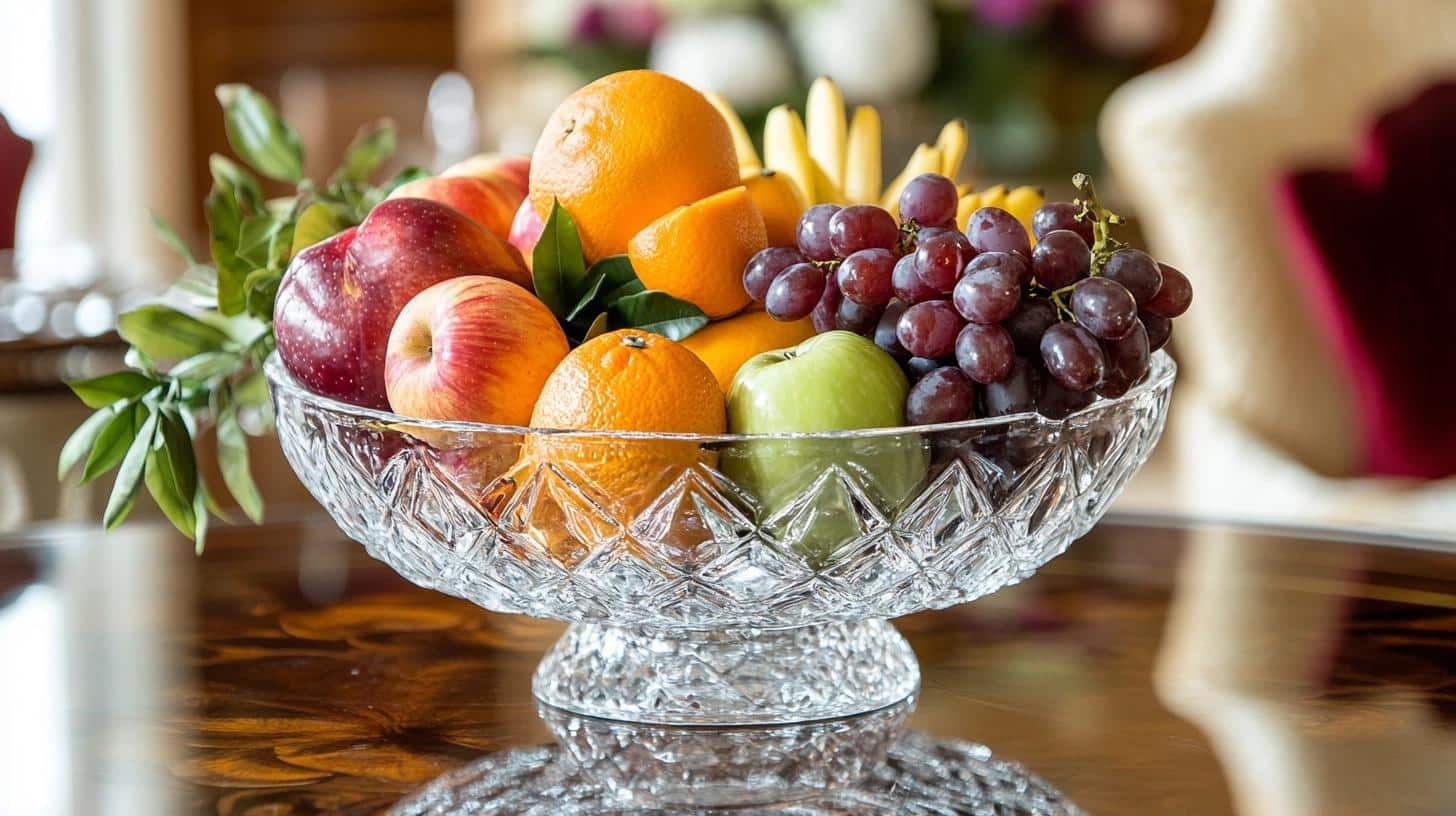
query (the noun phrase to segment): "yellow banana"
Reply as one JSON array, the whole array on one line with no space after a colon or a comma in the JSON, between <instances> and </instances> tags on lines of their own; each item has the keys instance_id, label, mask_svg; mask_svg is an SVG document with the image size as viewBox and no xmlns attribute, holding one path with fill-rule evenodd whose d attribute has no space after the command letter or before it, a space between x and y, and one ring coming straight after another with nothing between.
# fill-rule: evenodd
<instances>
[{"instance_id":1,"label":"yellow banana","mask_svg":"<svg viewBox=\"0 0 1456 816\"><path fill-rule=\"evenodd\" d=\"M1021 186L1007 193L1003 207L1019 220L1031 236L1031 221L1034 214L1045 202L1045 196L1041 188L1030 186Z\"/></svg>"},{"instance_id":2,"label":"yellow banana","mask_svg":"<svg viewBox=\"0 0 1456 816\"><path fill-rule=\"evenodd\" d=\"M881 124L877 110L870 106L858 106L855 110L848 130L843 188L844 196L853 203L876 203L880 202L882 178Z\"/></svg>"},{"instance_id":3,"label":"yellow banana","mask_svg":"<svg viewBox=\"0 0 1456 816\"><path fill-rule=\"evenodd\" d=\"M962 119L954 119L945 124L939 134L936 143L941 152L941 161L940 174L954 181L957 177L967 150L968 140L967 123Z\"/></svg>"},{"instance_id":4,"label":"yellow banana","mask_svg":"<svg viewBox=\"0 0 1456 816\"><path fill-rule=\"evenodd\" d=\"M741 173L760 171L763 166L750 136L742 120L727 100L717 93L707 93L706 97L724 119L729 128L733 141L738 162Z\"/></svg>"},{"instance_id":5,"label":"yellow banana","mask_svg":"<svg viewBox=\"0 0 1456 816\"><path fill-rule=\"evenodd\" d=\"M820 76L812 83L808 93L805 114L809 154L836 189L842 187L844 180L846 149L846 128L844 99L840 89L828 77Z\"/></svg>"},{"instance_id":6,"label":"yellow banana","mask_svg":"<svg viewBox=\"0 0 1456 816\"><path fill-rule=\"evenodd\" d=\"M886 188L882 196L880 206L889 211L898 219L899 215L898 203L902 190L913 178L926 173L938 173L941 166L941 154L939 148L922 143L916 149L902 171Z\"/></svg>"},{"instance_id":7,"label":"yellow banana","mask_svg":"<svg viewBox=\"0 0 1456 816\"><path fill-rule=\"evenodd\" d=\"M980 209L980 194L972 192L961 196L958 202L956 218L958 227L962 232L966 229L970 217L976 210Z\"/></svg>"},{"instance_id":8,"label":"yellow banana","mask_svg":"<svg viewBox=\"0 0 1456 816\"><path fill-rule=\"evenodd\" d=\"M814 163L809 153L804 125L798 113L786 104L771 109L767 116L764 133L764 164L766 168L782 173L795 182L806 199L811 205L817 201L814 180Z\"/></svg>"},{"instance_id":9,"label":"yellow banana","mask_svg":"<svg viewBox=\"0 0 1456 816\"><path fill-rule=\"evenodd\" d=\"M851 203L838 185L824 173L818 163L811 160L812 169L814 174L814 183L815 193L814 204L827 203L839 205L845 205Z\"/></svg>"}]
</instances>

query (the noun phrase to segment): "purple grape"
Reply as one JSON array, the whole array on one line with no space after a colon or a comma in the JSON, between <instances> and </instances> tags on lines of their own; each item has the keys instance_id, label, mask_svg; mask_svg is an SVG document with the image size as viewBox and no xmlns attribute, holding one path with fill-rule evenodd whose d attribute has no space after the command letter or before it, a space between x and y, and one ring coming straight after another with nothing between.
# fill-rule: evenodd
<instances>
[{"instance_id":1,"label":"purple grape","mask_svg":"<svg viewBox=\"0 0 1456 816\"><path fill-rule=\"evenodd\" d=\"M986 384L998 382L1006 377L1010 372L1015 354L1014 343L1005 329L998 325L984 325L969 323L961 331L956 341L955 352L957 363L963 373L978 383Z\"/></svg>"},{"instance_id":2,"label":"purple grape","mask_svg":"<svg viewBox=\"0 0 1456 816\"><path fill-rule=\"evenodd\" d=\"M1115 398L1122 396L1148 372L1151 352L1145 327L1138 321L1131 332L1123 338L1115 340L1102 340L1101 345L1106 361L1106 371L1102 382L1097 389L1097 393L1104 397Z\"/></svg>"},{"instance_id":3,"label":"purple grape","mask_svg":"<svg viewBox=\"0 0 1456 816\"><path fill-rule=\"evenodd\" d=\"M1193 293L1190 281L1182 272L1171 266L1158 263L1162 276L1161 286L1153 297L1141 305L1144 310L1165 318L1176 318L1185 312L1191 304Z\"/></svg>"},{"instance_id":4,"label":"purple grape","mask_svg":"<svg viewBox=\"0 0 1456 816\"><path fill-rule=\"evenodd\" d=\"M897 337L906 350L918 357L940 358L953 353L957 336L965 323L949 302L942 300L932 300L910 306L902 315L897 326Z\"/></svg>"},{"instance_id":5,"label":"purple grape","mask_svg":"<svg viewBox=\"0 0 1456 816\"><path fill-rule=\"evenodd\" d=\"M765 299L765 309L773 318L783 321L790 321L804 318L814 310L825 290L825 272L808 263L800 263L792 266L783 272L770 286Z\"/></svg>"},{"instance_id":6,"label":"purple grape","mask_svg":"<svg viewBox=\"0 0 1456 816\"><path fill-rule=\"evenodd\" d=\"M873 248L855 252L843 260L837 272L839 288L846 299L867 306L884 306L894 295L893 272L898 259L894 253L885 249Z\"/></svg>"},{"instance_id":7,"label":"purple grape","mask_svg":"<svg viewBox=\"0 0 1456 816\"><path fill-rule=\"evenodd\" d=\"M763 303L772 282L783 272L791 266L805 261L804 256L794 247L769 247L755 254L746 265L744 273L744 288L755 302Z\"/></svg>"},{"instance_id":8,"label":"purple grape","mask_svg":"<svg viewBox=\"0 0 1456 816\"><path fill-rule=\"evenodd\" d=\"M1059 322L1049 328L1042 337L1040 344L1040 352L1043 363L1052 379L1071 391L1087 391L1099 385L1105 373L1105 358L1096 338L1083 328L1066 322Z\"/></svg>"},{"instance_id":9,"label":"purple grape","mask_svg":"<svg viewBox=\"0 0 1456 816\"><path fill-rule=\"evenodd\" d=\"M816 333L823 333L837 329L838 309L842 301L842 295L839 289L836 275L828 274L826 277L824 291L810 316Z\"/></svg>"},{"instance_id":10,"label":"purple grape","mask_svg":"<svg viewBox=\"0 0 1456 816\"><path fill-rule=\"evenodd\" d=\"M905 360L902 366L913 383L932 371L945 365L942 361L936 359L912 356Z\"/></svg>"},{"instance_id":11,"label":"purple grape","mask_svg":"<svg viewBox=\"0 0 1456 816\"><path fill-rule=\"evenodd\" d=\"M948 294L953 290L966 265L971 259L951 233L942 231L919 242L914 255L915 273L924 284L939 294Z\"/></svg>"},{"instance_id":12,"label":"purple grape","mask_svg":"<svg viewBox=\"0 0 1456 816\"><path fill-rule=\"evenodd\" d=\"M1044 236L1056 230L1069 230L1078 234L1089 247L1095 242L1092 220L1078 220L1076 216L1080 211L1080 207L1070 202L1051 202L1044 205L1035 212L1032 219L1032 232L1038 241L1043 240Z\"/></svg>"},{"instance_id":13,"label":"purple grape","mask_svg":"<svg viewBox=\"0 0 1456 816\"><path fill-rule=\"evenodd\" d=\"M996 324L1010 317L1015 311L1021 300L1021 289L1014 270L1005 266L988 266L981 268L973 268L956 284L953 294L953 303L957 311L968 321L981 324Z\"/></svg>"},{"instance_id":14,"label":"purple grape","mask_svg":"<svg viewBox=\"0 0 1456 816\"><path fill-rule=\"evenodd\" d=\"M873 248L892 250L897 247L899 240L899 230L894 218L889 212L877 206L860 204L846 207L833 214L828 223L830 244L837 257L845 258L858 251Z\"/></svg>"},{"instance_id":15,"label":"purple grape","mask_svg":"<svg viewBox=\"0 0 1456 816\"><path fill-rule=\"evenodd\" d=\"M830 240L830 222L833 216L841 210L839 206L831 204L819 204L808 208L801 217L797 229L797 248L807 259L815 261L825 261L834 260L836 256Z\"/></svg>"},{"instance_id":16,"label":"purple grape","mask_svg":"<svg viewBox=\"0 0 1456 816\"><path fill-rule=\"evenodd\" d=\"M1012 273L1020 287L1030 283L1032 279L1031 266L1022 256L1013 253L999 252L989 252L976 255L966 266L962 275L969 275L979 270L994 268L1006 269Z\"/></svg>"},{"instance_id":17,"label":"purple grape","mask_svg":"<svg viewBox=\"0 0 1456 816\"><path fill-rule=\"evenodd\" d=\"M1013 252L1028 260L1031 258L1030 242L1024 227L1012 214L1002 209L993 207L983 207L972 214L967 225L966 234L972 247L979 253L992 252Z\"/></svg>"},{"instance_id":18,"label":"purple grape","mask_svg":"<svg viewBox=\"0 0 1456 816\"><path fill-rule=\"evenodd\" d=\"M883 306L877 305L865 305L857 303L847 297L842 297L839 304L836 315L836 328L865 336L871 335L875 329L883 310Z\"/></svg>"},{"instance_id":19,"label":"purple grape","mask_svg":"<svg viewBox=\"0 0 1456 816\"><path fill-rule=\"evenodd\" d=\"M1044 380L1037 402L1037 410L1048 418L1060 420L1088 406L1095 400L1096 396L1092 390L1078 390L1066 388L1053 377L1049 377Z\"/></svg>"},{"instance_id":20,"label":"purple grape","mask_svg":"<svg viewBox=\"0 0 1456 816\"><path fill-rule=\"evenodd\" d=\"M873 338L877 345L898 360L904 360L911 357L900 343L897 336L897 328L899 319L906 309L907 305L897 300L892 300L885 308L874 330Z\"/></svg>"},{"instance_id":21,"label":"purple grape","mask_svg":"<svg viewBox=\"0 0 1456 816\"><path fill-rule=\"evenodd\" d=\"M1137 305L1131 293L1119 283L1102 277L1095 277L1078 281L1069 299L1069 305L1078 324L1099 339L1118 339L1130 332L1137 321Z\"/></svg>"},{"instance_id":22,"label":"purple grape","mask_svg":"<svg viewBox=\"0 0 1456 816\"><path fill-rule=\"evenodd\" d=\"M921 280L915 270L915 253L910 253L898 259L892 273L892 281L896 298L907 304L914 304L940 297L941 293Z\"/></svg>"},{"instance_id":23,"label":"purple grape","mask_svg":"<svg viewBox=\"0 0 1456 816\"><path fill-rule=\"evenodd\" d=\"M906 402L906 419L908 425L923 425L962 421L971 417L975 406L975 391L971 381L958 369L952 366L944 366L932 370L919 379L910 390Z\"/></svg>"},{"instance_id":24,"label":"purple grape","mask_svg":"<svg viewBox=\"0 0 1456 816\"><path fill-rule=\"evenodd\" d=\"M958 191L951 180L939 174L927 173L911 179L903 189L899 201L900 216L902 221L911 221L921 225L936 225L954 221L958 204Z\"/></svg>"},{"instance_id":25,"label":"purple grape","mask_svg":"<svg viewBox=\"0 0 1456 816\"><path fill-rule=\"evenodd\" d=\"M1172 320L1150 312L1144 311L1139 314L1139 319L1144 325L1148 336L1150 351L1156 351L1164 347L1171 338L1172 330Z\"/></svg>"},{"instance_id":26,"label":"purple grape","mask_svg":"<svg viewBox=\"0 0 1456 816\"><path fill-rule=\"evenodd\" d=\"M1162 274L1158 264L1146 253L1136 249L1124 248L1109 256L1102 271L1102 276L1120 284L1131 293L1139 308L1143 307L1153 299L1162 286Z\"/></svg>"},{"instance_id":27,"label":"purple grape","mask_svg":"<svg viewBox=\"0 0 1456 816\"><path fill-rule=\"evenodd\" d=\"M1022 356L1015 356L1006 376L998 382L987 384L982 388L982 403L985 416L994 417L1034 411L1041 388L1041 367Z\"/></svg>"},{"instance_id":28,"label":"purple grape","mask_svg":"<svg viewBox=\"0 0 1456 816\"><path fill-rule=\"evenodd\" d=\"M1002 323L1012 338L1018 354L1033 357L1039 354L1039 345L1042 336L1048 328L1057 322L1058 318L1055 306L1048 299L1036 297L1024 297L1015 312Z\"/></svg>"},{"instance_id":29,"label":"purple grape","mask_svg":"<svg viewBox=\"0 0 1456 816\"><path fill-rule=\"evenodd\" d=\"M1032 274L1038 284L1049 289L1060 289L1088 276L1091 264L1091 252L1087 245L1077 233L1067 230L1057 230L1046 234L1032 252Z\"/></svg>"}]
</instances>

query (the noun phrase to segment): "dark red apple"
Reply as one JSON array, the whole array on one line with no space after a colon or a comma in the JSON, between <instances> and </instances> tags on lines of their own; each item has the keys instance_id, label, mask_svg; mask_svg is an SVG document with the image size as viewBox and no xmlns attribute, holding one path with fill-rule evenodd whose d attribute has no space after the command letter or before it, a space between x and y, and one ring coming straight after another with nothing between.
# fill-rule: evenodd
<instances>
[{"instance_id":1,"label":"dark red apple","mask_svg":"<svg viewBox=\"0 0 1456 816\"><path fill-rule=\"evenodd\" d=\"M398 314L414 295L440 281L464 275L483 275L501 278L530 289L530 276L518 251L451 207L424 199L402 198L381 202L361 223L299 253L290 264L278 292L273 318L279 356L296 379L316 393L366 407L388 409L384 372L388 338Z\"/></svg>"}]
</instances>

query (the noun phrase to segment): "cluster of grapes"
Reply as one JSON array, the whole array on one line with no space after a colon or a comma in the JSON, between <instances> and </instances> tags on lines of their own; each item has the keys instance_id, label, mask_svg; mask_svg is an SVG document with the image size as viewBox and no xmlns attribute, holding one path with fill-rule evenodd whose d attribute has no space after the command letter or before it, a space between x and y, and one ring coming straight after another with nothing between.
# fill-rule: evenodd
<instances>
[{"instance_id":1,"label":"cluster of grapes","mask_svg":"<svg viewBox=\"0 0 1456 816\"><path fill-rule=\"evenodd\" d=\"M1032 218L1035 247L1022 224L1007 211L989 206L972 213L964 233L956 228L956 186L944 176L925 174L910 181L900 199L901 224L886 210L870 205L812 207L800 218L796 247L769 247L750 260L744 271L744 287L776 320L812 319L816 331L847 330L869 337L899 361L913 383L906 405L907 421L917 425L1034 411L1060 419L1102 397L1119 397L1147 374L1151 354L1169 341L1173 319L1188 309L1193 293L1183 273L1113 239L1110 228L1122 220L1101 206L1086 175L1074 179L1083 199L1045 204Z\"/></svg>"}]
</instances>

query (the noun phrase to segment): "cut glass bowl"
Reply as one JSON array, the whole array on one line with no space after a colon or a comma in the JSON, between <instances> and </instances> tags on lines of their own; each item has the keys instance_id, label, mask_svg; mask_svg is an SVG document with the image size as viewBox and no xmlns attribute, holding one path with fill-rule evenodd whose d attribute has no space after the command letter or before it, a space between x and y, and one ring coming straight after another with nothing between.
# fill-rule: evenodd
<instances>
[{"instance_id":1,"label":"cut glass bowl","mask_svg":"<svg viewBox=\"0 0 1456 816\"><path fill-rule=\"evenodd\" d=\"M293 380L275 353L266 365L283 450L304 484L348 535L413 583L463 598L490 610L563 620L572 624L535 672L533 691L567 753L584 757L583 734L615 734L613 722L663 735L661 745L692 744L699 758L722 751L722 778L693 782L681 750L664 748L582 764L606 786L643 804L762 803L853 783L876 763L899 731L920 682L914 653L887 620L907 613L965 603L1026 578L1090 529L1149 455L1163 428L1177 366L1160 351L1147 378L1119 399L1101 400L1061 421L1030 414L921 427L771 436L707 436L559 431L420 420L352 406L311 393ZM771 747L745 748L744 732L774 734Z\"/></svg>"}]
</instances>

